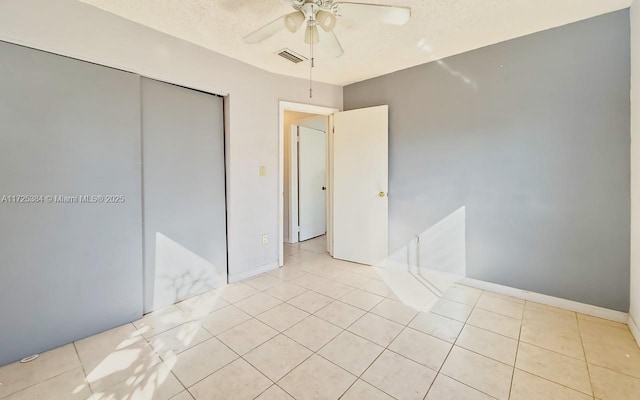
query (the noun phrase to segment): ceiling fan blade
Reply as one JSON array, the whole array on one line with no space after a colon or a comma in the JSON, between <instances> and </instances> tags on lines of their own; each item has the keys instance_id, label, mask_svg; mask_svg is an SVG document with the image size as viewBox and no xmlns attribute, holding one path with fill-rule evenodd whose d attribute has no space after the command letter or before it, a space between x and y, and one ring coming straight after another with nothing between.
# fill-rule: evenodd
<instances>
[{"instance_id":1,"label":"ceiling fan blade","mask_svg":"<svg viewBox=\"0 0 640 400\"><path fill-rule=\"evenodd\" d=\"M243 41L248 44L256 44L261 42L267 39L286 27L284 21L286 15L278 18L249 34L244 37Z\"/></svg>"},{"instance_id":2,"label":"ceiling fan blade","mask_svg":"<svg viewBox=\"0 0 640 400\"><path fill-rule=\"evenodd\" d=\"M321 54L326 57L331 58L337 58L343 55L344 51L337 37L333 31L325 32L323 29L318 30L319 36L319 45Z\"/></svg>"},{"instance_id":3,"label":"ceiling fan blade","mask_svg":"<svg viewBox=\"0 0 640 400\"><path fill-rule=\"evenodd\" d=\"M338 2L333 6L336 7L338 16L368 21L371 21L394 25L404 25L409 19L411 15L411 8L384 5L357 3L343 2Z\"/></svg>"}]
</instances>

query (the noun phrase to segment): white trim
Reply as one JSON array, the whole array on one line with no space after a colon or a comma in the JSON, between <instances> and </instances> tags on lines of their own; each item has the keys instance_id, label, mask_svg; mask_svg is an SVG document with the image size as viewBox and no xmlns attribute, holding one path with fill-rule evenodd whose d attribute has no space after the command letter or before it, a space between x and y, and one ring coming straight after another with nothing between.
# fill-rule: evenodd
<instances>
[{"instance_id":1,"label":"white trim","mask_svg":"<svg viewBox=\"0 0 640 400\"><path fill-rule=\"evenodd\" d=\"M631 315L629 315L627 323L638 345L640 345L640 328L636 323L634 320Z\"/></svg>"},{"instance_id":2,"label":"white trim","mask_svg":"<svg viewBox=\"0 0 640 400\"><path fill-rule=\"evenodd\" d=\"M331 115L339 111L339 109L328 107L299 103L280 101L279 104L279 181L278 189L279 201L279 215L278 220L279 232L278 236L279 244L278 266L284 266L284 131L284 115L285 111L292 111L323 115Z\"/></svg>"},{"instance_id":3,"label":"white trim","mask_svg":"<svg viewBox=\"0 0 640 400\"><path fill-rule=\"evenodd\" d=\"M233 275L229 275L228 279L229 283L232 283L247 279L252 277L278 268L278 262L273 262L257 267L253 268L247 271L242 272L238 274Z\"/></svg>"},{"instance_id":4,"label":"white trim","mask_svg":"<svg viewBox=\"0 0 640 400\"><path fill-rule=\"evenodd\" d=\"M299 129L299 125L294 124L290 125L296 129L291 129L290 134L290 147L289 158L290 162L289 169L289 239L288 243L294 244L299 242L298 202L298 168L296 167L298 163L298 154L297 149Z\"/></svg>"},{"instance_id":5,"label":"white trim","mask_svg":"<svg viewBox=\"0 0 640 400\"><path fill-rule=\"evenodd\" d=\"M457 281L461 284L510 296L538 303L569 310L622 323L627 323L629 318L627 313L587 304L565 299L519 289L483 281L470 278L463 278Z\"/></svg>"}]
</instances>

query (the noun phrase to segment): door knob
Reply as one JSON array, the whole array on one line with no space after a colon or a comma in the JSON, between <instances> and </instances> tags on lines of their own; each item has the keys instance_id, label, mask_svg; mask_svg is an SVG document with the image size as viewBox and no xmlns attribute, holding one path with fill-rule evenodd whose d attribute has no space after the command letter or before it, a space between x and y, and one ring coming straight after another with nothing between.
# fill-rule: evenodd
<instances>
[{"instance_id":1,"label":"door knob","mask_svg":"<svg viewBox=\"0 0 640 400\"><path fill-rule=\"evenodd\" d=\"M324 192L326 189L326 187L323 186L322 189Z\"/></svg>"},{"instance_id":2,"label":"door knob","mask_svg":"<svg viewBox=\"0 0 640 400\"><path fill-rule=\"evenodd\" d=\"M382 198L385 197L385 192L379 192L378 196Z\"/></svg>"}]
</instances>

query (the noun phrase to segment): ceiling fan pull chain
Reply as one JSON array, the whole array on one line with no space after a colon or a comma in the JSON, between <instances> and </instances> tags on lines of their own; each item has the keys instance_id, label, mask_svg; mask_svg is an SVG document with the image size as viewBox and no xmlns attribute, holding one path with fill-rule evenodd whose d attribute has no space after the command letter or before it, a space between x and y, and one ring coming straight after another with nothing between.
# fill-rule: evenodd
<instances>
[{"instance_id":1,"label":"ceiling fan pull chain","mask_svg":"<svg viewBox=\"0 0 640 400\"><path fill-rule=\"evenodd\" d=\"M313 95L313 91L312 84L313 84L312 77L312 73L314 66L315 68L314 52L313 41L314 43L313 36L313 30L311 30L310 51L310 62L311 60L310 69L310 75L309 82L310 90L309 88L310 99L311 99Z\"/></svg>"}]
</instances>

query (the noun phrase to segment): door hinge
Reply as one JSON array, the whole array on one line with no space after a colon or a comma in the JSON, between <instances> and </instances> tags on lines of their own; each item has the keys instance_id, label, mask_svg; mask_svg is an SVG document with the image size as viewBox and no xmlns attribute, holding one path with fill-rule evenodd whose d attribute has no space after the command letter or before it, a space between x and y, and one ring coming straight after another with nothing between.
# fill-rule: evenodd
<instances>
[{"instance_id":1,"label":"door hinge","mask_svg":"<svg viewBox=\"0 0 640 400\"><path fill-rule=\"evenodd\" d=\"M298 233L301 232L301 228L302 227L298 226L297 225L296 230Z\"/></svg>"}]
</instances>

